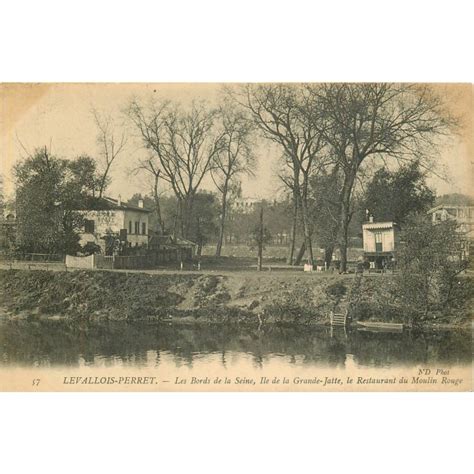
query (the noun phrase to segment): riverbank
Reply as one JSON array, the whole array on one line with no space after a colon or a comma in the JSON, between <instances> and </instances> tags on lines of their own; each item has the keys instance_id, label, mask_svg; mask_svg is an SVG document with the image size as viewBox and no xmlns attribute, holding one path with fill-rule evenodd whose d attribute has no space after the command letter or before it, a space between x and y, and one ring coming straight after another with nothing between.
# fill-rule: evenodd
<instances>
[{"instance_id":1,"label":"riverbank","mask_svg":"<svg viewBox=\"0 0 474 474\"><path fill-rule=\"evenodd\" d=\"M92 271L61 272L16 270L0 270L0 316L12 319L67 319L72 321L129 320L151 320L187 323L245 323L258 324L271 323L313 325L326 325L329 321L328 315L331 310L339 310L349 304L352 320L377 320L407 323L406 310L400 306L393 288L393 280L390 276L362 277L355 288L355 276L319 273L269 272L198 273L172 272L157 274ZM464 304L448 313L428 315L420 324L433 327L468 327L472 322L468 300Z\"/></svg>"}]
</instances>

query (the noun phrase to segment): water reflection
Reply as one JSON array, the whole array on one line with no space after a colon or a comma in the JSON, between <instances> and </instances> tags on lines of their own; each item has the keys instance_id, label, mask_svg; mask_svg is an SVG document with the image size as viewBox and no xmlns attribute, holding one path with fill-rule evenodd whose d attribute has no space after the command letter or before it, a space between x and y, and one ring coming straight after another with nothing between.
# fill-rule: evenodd
<instances>
[{"instance_id":1,"label":"water reflection","mask_svg":"<svg viewBox=\"0 0 474 474\"><path fill-rule=\"evenodd\" d=\"M472 356L470 331L458 331L383 333L354 330L332 330L328 328L302 328L270 326L259 329L246 327L227 327L219 325L184 326L143 323L110 322L98 324L73 325L60 321L27 322L23 321L2 321L0 325L0 365L35 366L157 367L164 362L172 362L178 367L192 367L195 362L217 363L227 368L243 361L251 362L255 367L264 367L271 362L280 361L293 366L371 367L410 366L416 364L470 364Z\"/></svg>"}]
</instances>

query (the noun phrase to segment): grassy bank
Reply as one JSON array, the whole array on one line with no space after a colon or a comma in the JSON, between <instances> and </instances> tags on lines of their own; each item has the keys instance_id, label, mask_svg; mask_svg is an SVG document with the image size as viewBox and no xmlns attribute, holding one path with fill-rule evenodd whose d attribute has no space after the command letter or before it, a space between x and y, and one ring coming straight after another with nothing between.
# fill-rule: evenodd
<instances>
[{"instance_id":1,"label":"grassy bank","mask_svg":"<svg viewBox=\"0 0 474 474\"><path fill-rule=\"evenodd\" d=\"M41 319L51 317L62 317L74 320L136 320L145 319L184 322L223 323L268 323L327 324L329 311L339 309L343 297L351 301L351 315L354 320L379 320L405 322L406 310L399 306L391 277L363 277L357 291L350 292L355 276L331 274L311 274L287 272L238 272L226 274L196 274L186 273L150 274L91 271L62 272L7 270L0 272L0 314L9 317ZM461 326L470 324L469 301L449 312L430 316L422 323Z\"/></svg>"}]
</instances>

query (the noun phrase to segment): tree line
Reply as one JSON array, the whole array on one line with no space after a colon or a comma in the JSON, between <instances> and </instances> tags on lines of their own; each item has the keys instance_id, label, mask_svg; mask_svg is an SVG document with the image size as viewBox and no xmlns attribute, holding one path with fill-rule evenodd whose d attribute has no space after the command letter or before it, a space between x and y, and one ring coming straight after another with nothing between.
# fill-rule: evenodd
<instances>
[{"instance_id":1,"label":"tree line","mask_svg":"<svg viewBox=\"0 0 474 474\"><path fill-rule=\"evenodd\" d=\"M169 183L177 199L181 235L187 236L195 197L205 175L212 176L221 197L220 230L216 253L220 255L228 205L229 186L243 174L254 172L255 160L252 147L258 137L275 144L281 155L281 181L292 198L292 239L289 249L288 261L299 263L304 253L309 263L314 261L312 244L314 235L324 236L326 261L330 262L335 246L340 248L342 272L346 270L350 225L358 198L358 189L371 171L393 164L399 165L416 163L416 172L429 170L441 137L452 132L457 122L447 111L441 98L425 85L376 83L372 84L251 84L225 87L223 106L214 109L203 103L193 102L189 110L169 101L155 101L146 105L136 100L130 103L127 112L150 155L140 166L153 175L158 183L160 178ZM295 256L298 226L302 229L303 243ZM157 186L154 198L159 201Z\"/></svg>"},{"instance_id":2,"label":"tree line","mask_svg":"<svg viewBox=\"0 0 474 474\"><path fill-rule=\"evenodd\" d=\"M403 219L394 211L432 202L433 195L425 188L424 176L431 170L440 139L453 131L457 121L447 112L442 100L429 86L406 84L250 84L223 87L219 105L196 99L187 105L172 100L156 99L148 101L133 98L124 108L124 115L143 148L143 155L134 166L135 172L151 178L151 198L158 231L170 231L184 238L211 235L216 237L216 256L221 254L227 230L232 227L232 200L238 195L241 178L256 174L256 148L267 143L279 151L279 177L285 198L284 217L289 230L288 263L298 263L306 256L309 263L314 261L313 244L315 240L325 249L325 260L330 263L335 248L340 250L342 271L346 269L351 223L359 222L366 208L377 219ZM74 200L102 197L110 183L110 173L120 156L124 156L130 136L118 132L111 117L94 110L92 116L97 128L97 158L81 157L71 160L60 160L43 149L27 156L15 169L19 228L28 227L22 238L33 241L39 238L33 227L40 224L46 206L55 223L35 248L60 248L59 241L67 242L77 226L72 210L77 204ZM379 199L387 194L389 185L394 189L411 184L416 196L394 191L391 199ZM205 180L214 183L215 195L211 198L202 192ZM37 220L27 217L35 207L44 206ZM163 205L174 207L172 219L164 218ZM172 191L173 202L163 195L165 188Z\"/></svg>"}]
</instances>

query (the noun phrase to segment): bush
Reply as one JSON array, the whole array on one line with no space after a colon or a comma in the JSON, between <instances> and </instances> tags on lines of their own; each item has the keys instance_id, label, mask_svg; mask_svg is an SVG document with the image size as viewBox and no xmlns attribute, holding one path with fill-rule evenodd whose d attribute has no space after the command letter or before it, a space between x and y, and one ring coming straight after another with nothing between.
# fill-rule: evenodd
<instances>
[{"instance_id":1,"label":"bush","mask_svg":"<svg viewBox=\"0 0 474 474\"><path fill-rule=\"evenodd\" d=\"M325 291L328 295L332 297L341 298L346 294L347 290L346 286L345 286L344 282L340 281L336 281L326 287Z\"/></svg>"},{"instance_id":2,"label":"bush","mask_svg":"<svg viewBox=\"0 0 474 474\"><path fill-rule=\"evenodd\" d=\"M396 278L397 290L401 301L410 315L410 323L426 319L429 314L446 309L452 304L456 302L456 290L459 280L458 275L465 269L465 263L460 257L461 237L457 230L457 223L451 220L444 221L433 225L426 216L414 216L408 222L401 235L403 246L399 253L398 266L400 271Z\"/></svg>"}]
</instances>

